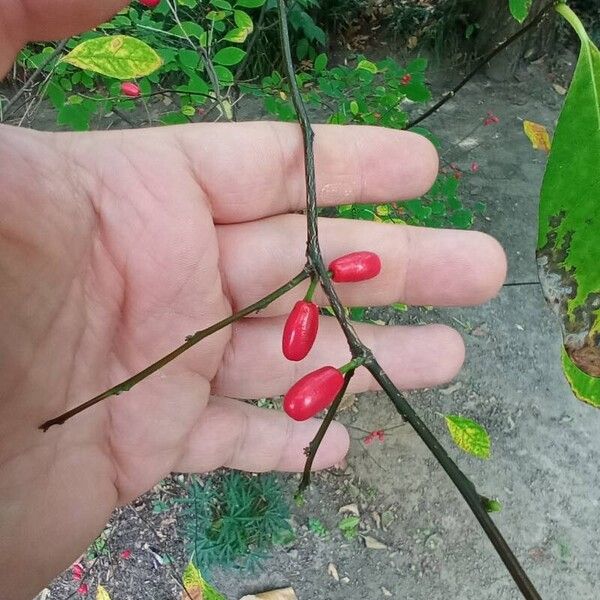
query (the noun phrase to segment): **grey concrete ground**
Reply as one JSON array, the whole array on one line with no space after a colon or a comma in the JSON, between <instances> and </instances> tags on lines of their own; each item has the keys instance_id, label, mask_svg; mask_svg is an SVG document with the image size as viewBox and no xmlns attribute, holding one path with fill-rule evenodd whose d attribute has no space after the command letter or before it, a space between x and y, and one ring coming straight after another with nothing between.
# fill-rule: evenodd
<instances>
[{"instance_id":1,"label":"grey concrete ground","mask_svg":"<svg viewBox=\"0 0 600 600\"><path fill-rule=\"evenodd\" d=\"M498 298L479 308L443 310L412 309L409 313L379 315L405 322L444 322L454 326L463 334L468 350L464 369L455 381L443 389L410 392L409 398L482 492L500 499L505 509L494 518L546 600L598 599L600 535L599 512L600 413L574 399L559 368L560 329L543 301L538 285L504 288ZM346 472L318 475L307 505L293 511L298 537L293 545L274 554L259 573L217 572L213 582L233 600L248 592L291 585L301 600L397 598L403 600L487 599L510 600L521 597L460 496L408 425L390 431L384 444L363 445L359 429L350 429L354 439ZM480 164L479 172L464 177L463 193L468 202L483 201L488 205L487 217L476 224L501 240L509 256L509 282L532 281L536 278L534 256L538 194L546 156L533 150L522 132L522 119L530 119L553 128L562 100L540 68L533 67L516 82L492 85L483 77L475 79L460 96L429 120L428 126L442 138L447 149L463 138L491 110L500 117L499 125L479 129L450 151L449 158L467 171L474 160ZM117 537L134 548L134 561L126 571L111 570L113 599L137 598L170 599L180 595L167 568L154 566L143 552L153 545L168 544L171 552L181 557L173 523L163 519L162 542L135 519L120 516ZM440 413L459 413L476 419L487 427L493 439L493 457L486 463L467 456L451 445ZM378 393L359 398L356 411L343 412L341 421L368 431L400 423L387 399ZM361 514L361 532L381 541L384 548L368 549L362 540L345 541L337 529L339 507L354 502ZM325 539L307 529L308 517L318 517L331 532ZM65 579L54 586L50 598L65 598L69 585ZM335 565L339 581L331 574L330 562ZM296 479L287 480L292 490Z\"/></svg>"}]
</instances>

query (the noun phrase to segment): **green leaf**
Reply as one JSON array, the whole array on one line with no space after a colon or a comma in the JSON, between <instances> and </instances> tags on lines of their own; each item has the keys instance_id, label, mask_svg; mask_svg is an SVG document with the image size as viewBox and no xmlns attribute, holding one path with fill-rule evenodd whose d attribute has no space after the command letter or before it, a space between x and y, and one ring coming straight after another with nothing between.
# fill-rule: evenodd
<instances>
[{"instance_id":1,"label":"green leaf","mask_svg":"<svg viewBox=\"0 0 600 600\"><path fill-rule=\"evenodd\" d=\"M426 69L429 61L425 58L416 58L407 65L407 69L408 73L412 74L423 73Z\"/></svg>"},{"instance_id":2,"label":"green leaf","mask_svg":"<svg viewBox=\"0 0 600 600\"><path fill-rule=\"evenodd\" d=\"M177 4L181 6L189 7L190 8L194 8L197 6L198 0L177 0Z\"/></svg>"},{"instance_id":3,"label":"green leaf","mask_svg":"<svg viewBox=\"0 0 600 600\"><path fill-rule=\"evenodd\" d=\"M199 64L200 58L198 52L187 48L184 48L178 51L178 58L180 63L182 67L195 71Z\"/></svg>"},{"instance_id":4,"label":"green leaf","mask_svg":"<svg viewBox=\"0 0 600 600\"><path fill-rule=\"evenodd\" d=\"M599 241L600 223L600 53L588 36L576 15L563 3L556 8L575 28L581 40L581 49L573 78L557 124L541 189L537 251L538 272L544 295L561 320L564 348L561 365L576 397L600 408L600 245Z\"/></svg>"},{"instance_id":5,"label":"green leaf","mask_svg":"<svg viewBox=\"0 0 600 600\"><path fill-rule=\"evenodd\" d=\"M236 43L244 43L249 33L248 29L238 28L234 28L227 33L222 39L225 41Z\"/></svg>"},{"instance_id":6,"label":"green leaf","mask_svg":"<svg viewBox=\"0 0 600 600\"><path fill-rule=\"evenodd\" d=\"M216 73L220 84L227 86L232 85L234 80L234 76L231 70L224 66L220 65L214 65L215 74Z\"/></svg>"},{"instance_id":7,"label":"green leaf","mask_svg":"<svg viewBox=\"0 0 600 600\"><path fill-rule=\"evenodd\" d=\"M241 10L234 10L234 21L238 28L247 30L249 34L253 31L254 27L252 19L247 13Z\"/></svg>"},{"instance_id":8,"label":"green leaf","mask_svg":"<svg viewBox=\"0 0 600 600\"><path fill-rule=\"evenodd\" d=\"M532 4L532 0L509 0L509 5L510 11L512 15L519 23L523 23L527 17Z\"/></svg>"},{"instance_id":9,"label":"green leaf","mask_svg":"<svg viewBox=\"0 0 600 600\"><path fill-rule=\"evenodd\" d=\"M213 62L219 65L232 66L238 64L243 59L246 54L245 51L235 47L230 46L220 50L215 54L213 58Z\"/></svg>"},{"instance_id":10,"label":"green leaf","mask_svg":"<svg viewBox=\"0 0 600 600\"><path fill-rule=\"evenodd\" d=\"M206 19L207 19L216 23L222 21L227 17L228 13L228 12L223 10L217 11L210 10L206 15Z\"/></svg>"},{"instance_id":11,"label":"green leaf","mask_svg":"<svg viewBox=\"0 0 600 600\"><path fill-rule=\"evenodd\" d=\"M357 537L358 533L358 527L360 523L360 517L354 515L345 517L338 523L338 527L346 539L351 540Z\"/></svg>"},{"instance_id":12,"label":"green leaf","mask_svg":"<svg viewBox=\"0 0 600 600\"><path fill-rule=\"evenodd\" d=\"M162 65L162 61L158 54L146 43L131 36L117 35L115 36L105 36L88 40L79 44L68 54L62 60L77 67L122 80L145 76L154 72Z\"/></svg>"},{"instance_id":13,"label":"green leaf","mask_svg":"<svg viewBox=\"0 0 600 600\"><path fill-rule=\"evenodd\" d=\"M235 5L236 6L244 7L249 8L255 8L260 7L264 4L266 0L238 0Z\"/></svg>"},{"instance_id":14,"label":"green leaf","mask_svg":"<svg viewBox=\"0 0 600 600\"><path fill-rule=\"evenodd\" d=\"M296 47L296 56L299 61L305 59L308 53L309 43L308 39L303 37L299 41Z\"/></svg>"},{"instance_id":15,"label":"green leaf","mask_svg":"<svg viewBox=\"0 0 600 600\"><path fill-rule=\"evenodd\" d=\"M378 70L377 66L372 62L367 60L361 60L357 65L356 69L363 70L364 70L373 74L377 74Z\"/></svg>"},{"instance_id":16,"label":"green leaf","mask_svg":"<svg viewBox=\"0 0 600 600\"><path fill-rule=\"evenodd\" d=\"M501 512L502 508L502 505L499 500L482 496L481 495L481 499L485 509L487 513Z\"/></svg>"},{"instance_id":17,"label":"green leaf","mask_svg":"<svg viewBox=\"0 0 600 600\"><path fill-rule=\"evenodd\" d=\"M327 55L323 53L317 56L314 61L314 69L316 73L322 73L325 69L327 65L328 59Z\"/></svg>"},{"instance_id":18,"label":"green leaf","mask_svg":"<svg viewBox=\"0 0 600 600\"><path fill-rule=\"evenodd\" d=\"M209 584L206 581L196 566L190 562L182 574L182 582L189 595L193 598L201 598L204 600L227 600L224 596Z\"/></svg>"},{"instance_id":19,"label":"green leaf","mask_svg":"<svg viewBox=\"0 0 600 600\"><path fill-rule=\"evenodd\" d=\"M226 0L211 0L211 4L217 8L224 10L232 10L232 7L230 3Z\"/></svg>"},{"instance_id":20,"label":"green leaf","mask_svg":"<svg viewBox=\"0 0 600 600\"><path fill-rule=\"evenodd\" d=\"M198 24L192 21L184 21L179 24L175 25L169 32L179 36L185 38L186 36L192 38L196 38L199 42L205 32L204 28Z\"/></svg>"},{"instance_id":21,"label":"green leaf","mask_svg":"<svg viewBox=\"0 0 600 600\"><path fill-rule=\"evenodd\" d=\"M490 455L491 443L489 435L483 426L472 420L454 415L446 415L445 420L453 440L457 446L466 452L476 457L488 459Z\"/></svg>"},{"instance_id":22,"label":"green leaf","mask_svg":"<svg viewBox=\"0 0 600 600\"><path fill-rule=\"evenodd\" d=\"M354 100L350 102L350 110L353 115L357 115L359 112L359 107L358 102L357 102Z\"/></svg>"}]
</instances>

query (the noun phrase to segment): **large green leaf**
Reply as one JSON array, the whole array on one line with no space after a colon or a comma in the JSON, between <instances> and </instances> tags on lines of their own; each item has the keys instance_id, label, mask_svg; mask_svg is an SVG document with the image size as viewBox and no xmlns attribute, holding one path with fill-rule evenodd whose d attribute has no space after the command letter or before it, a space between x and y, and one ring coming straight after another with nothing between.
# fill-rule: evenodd
<instances>
[{"instance_id":1,"label":"large green leaf","mask_svg":"<svg viewBox=\"0 0 600 600\"><path fill-rule=\"evenodd\" d=\"M526 18L527 17L532 4L532 0L509 0L509 7L512 15L519 23L523 23Z\"/></svg>"},{"instance_id":2,"label":"large green leaf","mask_svg":"<svg viewBox=\"0 0 600 600\"><path fill-rule=\"evenodd\" d=\"M579 19L565 4L559 4L556 10L572 24L581 39L581 49L572 82L558 121L541 190L537 252L538 271L544 295L561 319L564 347L562 362L566 376L577 397L600 407L600 53L587 35Z\"/></svg>"},{"instance_id":3,"label":"large green leaf","mask_svg":"<svg viewBox=\"0 0 600 600\"><path fill-rule=\"evenodd\" d=\"M145 42L129 36L121 35L104 36L88 40L79 44L68 54L62 60L80 68L123 80L146 76L152 73L162 65L162 61L159 55L149 46Z\"/></svg>"}]
</instances>

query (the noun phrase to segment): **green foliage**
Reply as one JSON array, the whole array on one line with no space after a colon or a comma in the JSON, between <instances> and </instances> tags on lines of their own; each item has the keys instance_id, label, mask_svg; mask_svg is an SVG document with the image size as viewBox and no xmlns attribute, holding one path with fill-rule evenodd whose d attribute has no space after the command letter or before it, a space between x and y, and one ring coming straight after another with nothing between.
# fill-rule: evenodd
<instances>
[{"instance_id":1,"label":"green foliage","mask_svg":"<svg viewBox=\"0 0 600 600\"><path fill-rule=\"evenodd\" d=\"M573 78L556 129L541 190L537 252L538 269L544 295L561 319L564 347L562 363L565 374L576 396L600 408L600 311L598 307L600 299L600 247L598 243L598 232L600 228L599 194L600 184L600 52L589 38L580 21L566 5L559 5L557 9L575 29L581 39L581 50Z\"/></svg>"},{"instance_id":2,"label":"green foliage","mask_svg":"<svg viewBox=\"0 0 600 600\"><path fill-rule=\"evenodd\" d=\"M104 36L83 41L70 51L62 60L79 68L122 80L150 75L161 66L162 60L152 48L142 41L130 36L117 35L113 36Z\"/></svg>"},{"instance_id":3,"label":"green foliage","mask_svg":"<svg viewBox=\"0 0 600 600\"><path fill-rule=\"evenodd\" d=\"M350 540L355 539L358 535L358 529L360 522L360 517L353 515L342 518L338 524L338 527L342 534L345 539Z\"/></svg>"},{"instance_id":4,"label":"green foliage","mask_svg":"<svg viewBox=\"0 0 600 600\"><path fill-rule=\"evenodd\" d=\"M273 475L254 476L233 471L221 477L214 476L201 483L199 479L193 477L188 489L188 497L182 500L184 507L182 513L183 531L188 551L195 566L207 574L214 566L244 568L254 568L276 543L288 543L293 537L293 531L288 520L289 512L282 489Z\"/></svg>"},{"instance_id":5,"label":"green foliage","mask_svg":"<svg viewBox=\"0 0 600 600\"><path fill-rule=\"evenodd\" d=\"M320 537L325 538L329 537L329 533L327 529L324 525L319 519L310 517L308 521L308 527L310 531L311 531Z\"/></svg>"},{"instance_id":6,"label":"green foliage","mask_svg":"<svg viewBox=\"0 0 600 600\"><path fill-rule=\"evenodd\" d=\"M452 438L456 445L464 451L476 457L485 459L489 458L491 449L491 441L489 435L483 426L473 420L454 415L446 415L445 420Z\"/></svg>"},{"instance_id":7,"label":"green foliage","mask_svg":"<svg viewBox=\"0 0 600 600\"><path fill-rule=\"evenodd\" d=\"M509 5L510 11L512 15L519 23L523 23L527 17L529 13L532 4L532 0L509 0Z\"/></svg>"},{"instance_id":8,"label":"green foliage","mask_svg":"<svg viewBox=\"0 0 600 600\"><path fill-rule=\"evenodd\" d=\"M200 600L226 600L226 598L206 581L197 567L191 561L185 569L182 575L182 581L185 591L183 598L190 596L190 600L196 598Z\"/></svg>"}]
</instances>

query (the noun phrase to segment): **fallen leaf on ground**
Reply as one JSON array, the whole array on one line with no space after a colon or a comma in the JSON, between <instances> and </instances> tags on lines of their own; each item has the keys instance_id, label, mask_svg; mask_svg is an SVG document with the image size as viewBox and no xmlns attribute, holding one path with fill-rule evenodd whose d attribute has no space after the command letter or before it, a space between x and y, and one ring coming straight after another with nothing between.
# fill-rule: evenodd
<instances>
[{"instance_id":1,"label":"fallen leaf on ground","mask_svg":"<svg viewBox=\"0 0 600 600\"><path fill-rule=\"evenodd\" d=\"M329 563L328 568L327 570L329 575L335 579L337 581L339 581L339 576L337 568L335 564L333 563Z\"/></svg>"},{"instance_id":2,"label":"fallen leaf on ground","mask_svg":"<svg viewBox=\"0 0 600 600\"><path fill-rule=\"evenodd\" d=\"M549 152L551 148L551 141L546 127L540 124L526 120L523 123L524 132L531 142L534 149Z\"/></svg>"},{"instance_id":3,"label":"fallen leaf on ground","mask_svg":"<svg viewBox=\"0 0 600 600\"><path fill-rule=\"evenodd\" d=\"M263 592L259 594L253 595L248 595L239 599L242 600L298 600L297 596L293 588L289 587L280 589Z\"/></svg>"},{"instance_id":4,"label":"fallen leaf on ground","mask_svg":"<svg viewBox=\"0 0 600 600\"><path fill-rule=\"evenodd\" d=\"M365 546L369 549L386 549L387 547L385 544L374 538L370 536L364 536Z\"/></svg>"},{"instance_id":5,"label":"fallen leaf on ground","mask_svg":"<svg viewBox=\"0 0 600 600\"><path fill-rule=\"evenodd\" d=\"M352 503L352 504L345 505L339 508L338 513L338 514L349 513L353 514L360 517L360 513L358 507L356 503Z\"/></svg>"}]
</instances>

